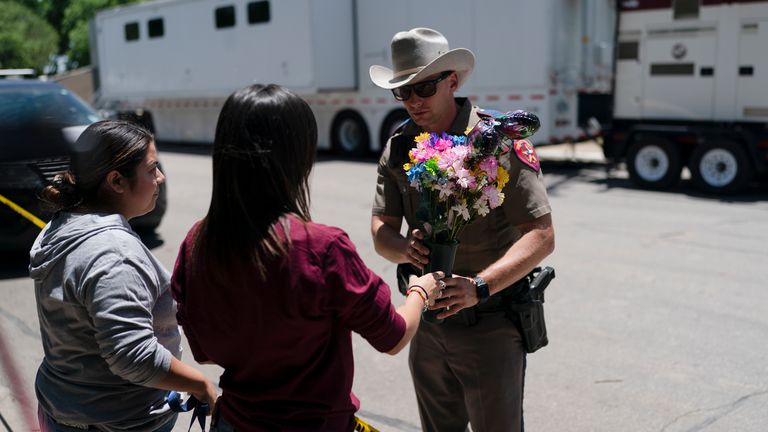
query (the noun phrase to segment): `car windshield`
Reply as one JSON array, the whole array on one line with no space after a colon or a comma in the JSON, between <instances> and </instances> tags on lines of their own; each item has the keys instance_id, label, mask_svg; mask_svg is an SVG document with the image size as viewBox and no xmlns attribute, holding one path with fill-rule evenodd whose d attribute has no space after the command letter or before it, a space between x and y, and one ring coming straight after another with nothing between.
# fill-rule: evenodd
<instances>
[{"instance_id":1,"label":"car windshield","mask_svg":"<svg viewBox=\"0 0 768 432\"><path fill-rule=\"evenodd\" d=\"M36 125L41 125L61 127L81 125L87 125L99 120L98 115L88 106L68 90L58 87L16 87L0 88L0 128L17 128Z\"/></svg>"}]
</instances>

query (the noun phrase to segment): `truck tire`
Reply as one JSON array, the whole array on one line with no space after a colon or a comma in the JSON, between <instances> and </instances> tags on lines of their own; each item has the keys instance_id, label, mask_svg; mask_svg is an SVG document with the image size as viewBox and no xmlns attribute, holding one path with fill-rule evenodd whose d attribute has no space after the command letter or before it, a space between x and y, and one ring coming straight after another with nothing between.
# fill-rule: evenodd
<instances>
[{"instance_id":1,"label":"truck tire","mask_svg":"<svg viewBox=\"0 0 768 432\"><path fill-rule=\"evenodd\" d=\"M627 167L631 180L640 187L658 190L666 189L679 182L682 166L678 150L673 143L663 137L655 136L640 136L633 140L627 154Z\"/></svg>"},{"instance_id":2,"label":"truck tire","mask_svg":"<svg viewBox=\"0 0 768 432\"><path fill-rule=\"evenodd\" d=\"M708 143L700 145L693 150L689 167L694 184L703 191L711 193L733 193L742 190L752 177L751 169L745 151L737 143L730 141L722 141L720 142Z\"/></svg>"},{"instance_id":3,"label":"truck tire","mask_svg":"<svg viewBox=\"0 0 768 432\"><path fill-rule=\"evenodd\" d=\"M380 142L380 153L384 150L386 144L397 128L410 118L405 109L397 109L392 111L387 115L382 123L379 136Z\"/></svg>"},{"instance_id":4,"label":"truck tire","mask_svg":"<svg viewBox=\"0 0 768 432\"><path fill-rule=\"evenodd\" d=\"M349 156L362 156L369 152L370 146L370 137L368 128L362 116L354 111L343 111L337 115L332 124L331 131L331 141L333 150L338 154Z\"/></svg>"}]
</instances>

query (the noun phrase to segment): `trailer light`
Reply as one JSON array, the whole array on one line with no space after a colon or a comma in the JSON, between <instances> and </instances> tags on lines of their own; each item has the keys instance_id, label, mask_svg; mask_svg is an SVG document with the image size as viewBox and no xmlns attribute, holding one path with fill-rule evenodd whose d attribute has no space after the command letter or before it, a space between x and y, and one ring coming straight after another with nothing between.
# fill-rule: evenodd
<instances>
[{"instance_id":1,"label":"trailer light","mask_svg":"<svg viewBox=\"0 0 768 432\"><path fill-rule=\"evenodd\" d=\"M623 141L627 138L627 134L623 132L613 132L611 136L614 141Z\"/></svg>"},{"instance_id":2,"label":"trailer light","mask_svg":"<svg viewBox=\"0 0 768 432\"><path fill-rule=\"evenodd\" d=\"M692 135L683 135L678 137L677 136L676 141L681 144L685 144L694 145L698 143L698 139L696 136Z\"/></svg>"}]
</instances>

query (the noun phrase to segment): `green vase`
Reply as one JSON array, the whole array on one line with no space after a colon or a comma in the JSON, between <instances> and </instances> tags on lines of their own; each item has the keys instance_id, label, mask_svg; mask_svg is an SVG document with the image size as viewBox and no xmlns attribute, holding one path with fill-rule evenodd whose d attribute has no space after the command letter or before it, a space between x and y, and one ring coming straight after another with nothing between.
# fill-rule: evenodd
<instances>
[{"instance_id":1,"label":"green vase","mask_svg":"<svg viewBox=\"0 0 768 432\"><path fill-rule=\"evenodd\" d=\"M423 275L435 271L441 271L445 273L445 277L451 277L457 250L459 243L458 241L434 243L426 239L424 243L426 247L430 249L429 262L424 268ZM427 322L440 324L445 320L437 318L437 314L445 309L435 309L422 312L422 319Z\"/></svg>"}]
</instances>

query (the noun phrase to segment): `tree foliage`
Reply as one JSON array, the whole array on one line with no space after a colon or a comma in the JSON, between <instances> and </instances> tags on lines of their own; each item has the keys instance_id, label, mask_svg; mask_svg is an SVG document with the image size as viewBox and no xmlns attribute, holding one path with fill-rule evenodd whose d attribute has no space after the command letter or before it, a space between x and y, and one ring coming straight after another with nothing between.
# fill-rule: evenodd
<instances>
[{"instance_id":1,"label":"tree foliage","mask_svg":"<svg viewBox=\"0 0 768 432\"><path fill-rule=\"evenodd\" d=\"M90 64L89 29L89 22L99 10L126 4L136 3L142 0L0 0L3 4L9 2L24 6L45 20L55 31L59 32L54 53L60 55L67 55L70 68L78 67ZM0 33L8 33L3 25Z\"/></svg>"},{"instance_id":2,"label":"tree foliage","mask_svg":"<svg viewBox=\"0 0 768 432\"><path fill-rule=\"evenodd\" d=\"M18 2L0 1L0 68L34 68L38 73L42 72L44 67L50 62L50 56L58 51L59 36L49 23L38 15L30 8ZM26 1L34 6L35 1Z\"/></svg>"},{"instance_id":3,"label":"tree foliage","mask_svg":"<svg viewBox=\"0 0 768 432\"><path fill-rule=\"evenodd\" d=\"M68 45L66 53L69 58L70 67L78 67L90 64L89 29L89 22L99 10L116 6L138 2L138 0L71 0L64 11L61 26L61 32L66 35L68 41Z\"/></svg>"}]
</instances>

